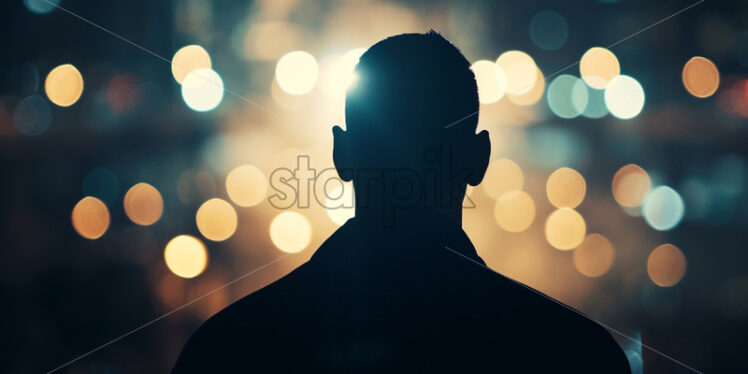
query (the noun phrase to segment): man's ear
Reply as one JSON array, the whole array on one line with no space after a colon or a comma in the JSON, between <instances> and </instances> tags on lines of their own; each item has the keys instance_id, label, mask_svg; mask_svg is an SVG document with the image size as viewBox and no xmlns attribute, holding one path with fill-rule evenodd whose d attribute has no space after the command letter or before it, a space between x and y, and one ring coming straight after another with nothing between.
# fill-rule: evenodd
<instances>
[{"instance_id":1,"label":"man's ear","mask_svg":"<svg viewBox=\"0 0 748 374\"><path fill-rule=\"evenodd\" d=\"M349 139L349 134L339 126L335 125L332 130L333 134L333 161L339 176L344 182L350 182L353 178L353 161L351 149L351 145Z\"/></svg>"},{"instance_id":2,"label":"man's ear","mask_svg":"<svg viewBox=\"0 0 748 374\"><path fill-rule=\"evenodd\" d=\"M491 151L491 147L489 133L485 130L484 130L477 134L476 134L473 141L469 168L474 171L469 176L467 181L470 186L477 186L482 181L489 163Z\"/></svg>"}]
</instances>

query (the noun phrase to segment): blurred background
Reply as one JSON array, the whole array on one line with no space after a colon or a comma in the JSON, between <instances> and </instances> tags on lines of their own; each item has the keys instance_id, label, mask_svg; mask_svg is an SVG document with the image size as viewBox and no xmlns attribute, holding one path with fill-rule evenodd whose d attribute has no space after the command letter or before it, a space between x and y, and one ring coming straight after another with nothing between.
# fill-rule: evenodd
<instances>
[{"instance_id":1,"label":"blurred background","mask_svg":"<svg viewBox=\"0 0 748 374\"><path fill-rule=\"evenodd\" d=\"M343 98L358 57L368 46L389 35L435 29L458 46L474 66L482 101L479 128L489 130L493 146L491 166L482 185L469 190L463 226L490 267L583 311L587 315L703 372L748 372L748 256L746 245L748 164L748 1L705 1L646 30L650 26L697 2L685 1L604 0L515 2L505 1L322 1L278 0L246 1L171 0L167 1L13 0L2 2L0 29L5 41L0 62L0 207L0 281L3 372L49 371L194 299L209 295L63 368L61 372L165 372L172 366L183 344L200 323L230 303L276 279L308 260L319 245L352 215L350 187L328 177L307 208L294 198L291 204L270 204L269 197L285 197L270 184L274 169L295 169L301 154L318 173L332 166L332 124L344 125ZM625 338L619 338L635 373L690 372L686 368ZM218 287L282 257L287 256L229 286Z\"/></svg>"}]
</instances>

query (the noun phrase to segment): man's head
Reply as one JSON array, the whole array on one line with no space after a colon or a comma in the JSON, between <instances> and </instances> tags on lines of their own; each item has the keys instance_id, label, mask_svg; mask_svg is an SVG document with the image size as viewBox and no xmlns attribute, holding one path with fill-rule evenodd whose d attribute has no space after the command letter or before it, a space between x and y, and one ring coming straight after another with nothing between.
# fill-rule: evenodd
<instances>
[{"instance_id":1,"label":"man's head","mask_svg":"<svg viewBox=\"0 0 748 374\"><path fill-rule=\"evenodd\" d=\"M356 172L362 169L407 169L420 177L425 177L426 171L437 169L444 174L465 169L464 180L449 184L453 186L462 185L462 193L466 184L477 185L481 180L488 163L490 144L487 132L476 133L479 105L476 81L469 62L458 49L436 32L431 31L425 34L403 34L387 38L375 44L363 54L356 68L357 82L349 91L346 98L346 132L337 126L333 129L335 139L334 161L342 179L354 181L358 200L361 181ZM439 195L459 193L459 191L441 191ZM422 178L422 183L431 183Z\"/></svg>"}]
</instances>

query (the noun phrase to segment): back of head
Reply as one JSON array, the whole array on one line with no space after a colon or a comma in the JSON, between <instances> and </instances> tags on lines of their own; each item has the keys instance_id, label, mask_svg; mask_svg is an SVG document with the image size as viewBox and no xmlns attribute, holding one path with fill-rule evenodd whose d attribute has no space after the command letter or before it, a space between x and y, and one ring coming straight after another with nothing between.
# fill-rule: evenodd
<instances>
[{"instance_id":1,"label":"back of head","mask_svg":"<svg viewBox=\"0 0 748 374\"><path fill-rule=\"evenodd\" d=\"M405 148L423 151L424 147L429 147L448 139L454 139L455 134L475 134L477 122L477 114L455 126L445 128L450 124L478 111L479 104L476 81L469 62L456 47L435 31L423 34L403 34L387 38L375 44L363 54L356 68L358 80L348 93L346 100L346 118L347 130L362 140L362 147L372 146L375 141L377 146L387 148Z\"/></svg>"}]
</instances>

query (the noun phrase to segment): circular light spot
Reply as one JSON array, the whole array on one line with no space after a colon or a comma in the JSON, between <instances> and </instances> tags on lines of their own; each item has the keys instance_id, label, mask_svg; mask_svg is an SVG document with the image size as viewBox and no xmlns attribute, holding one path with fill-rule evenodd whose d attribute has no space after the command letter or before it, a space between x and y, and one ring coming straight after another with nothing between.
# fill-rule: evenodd
<instances>
[{"instance_id":1,"label":"circular light spot","mask_svg":"<svg viewBox=\"0 0 748 374\"><path fill-rule=\"evenodd\" d=\"M213 68L210 56L204 48L198 45L189 45L184 47L183 47L176 52L171 62L171 68L174 79L181 84L190 73L196 70Z\"/></svg>"},{"instance_id":2,"label":"circular light spot","mask_svg":"<svg viewBox=\"0 0 748 374\"><path fill-rule=\"evenodd\" d=\"M680 195L674 190L667 186L660 186L652 190L646 198L643 208L643 214L645 219L650 226L655 229L661 231L669 230L676 226L682 220L684 213L684 204Z\"/></svg>"},{"instance_id":3,"label":"circular light spot","mask_svg":"<svg viewBox=\"0 0 748 374\"><path fill-rule=\"evenodd\" d=\"M620 74L620 67L618 59L612 52L605 48L599 47L593 47L584 53L580 61L580 74L582 78L590 87L598 89L604 89L614 78Z\"/></svg>"},{"instance_id":4,"label":"circular light spot","mask_svg":"<svg viewBox=\"0 0 748 374\"><path fill-rule=\"evenodd\" d=\"M550 214L546 222L545 229L546 240L554 247L561 250L569 250L574 248L581 244L585 237L586 231L586 225L582 216L577 212L570 208L560 208Z\"/></svg>"},{"instance_id":5,"label":"circular light spot","mask_svg":"<svg viewBox=\"0 0 748 374\"><path fill-rule=\"evenodd\" d=\"M651 280L660 287L670 287L675 285L682 279L685 274L687 265L686 258L679 248L671 244L663 244L654 249L649 255L647 263L647 271Z\"/></svg>"},{"instance_id":6,"label":"circular light spot","mask_svg":"<svg viewBox=\"0 0 748 374\"><path fill-rule=\"evenodd\" d=\"M521 168L514 162L508 159L499 159L491 162L486 172L482 185L487 194L493 198L497 199L507 192L522 189L524 178Z\"/></svg>"},{"instance_id":7,"label":"circular light spot","mask_svg":"<svg viewBox=\"0 0 748 374\"><path fill-rule=\"evenodd\" d=\"M166 246L164 252L164 258L168 268L176 275L183 278L193 278L201 274L207 266L208 258L208 254L204 245L199 239L189 235L179 235L170 240Z\"/></svg>"},{"instance_id":8,"label":"circular light spot","mask_svg":"<svg viewBox=\"0 0 748 374\"><path fill-rule=\"evenodd\" d=\"M588 277L598 277L608 272L614 261L614 248L610 241L602 235L598 234L590 234L584 240L574 251L573 256L574 265L580 273Z\"/></svg>"},{"instance_id":9,"label":"circular light spot","mask_svg":"<svg viewBox=\"0 0 748 374\"><path fill-rule=\"evenodd\" d=\"M55 7L59 4L60 0L23 0L24 5L26 6L28 10L36 14L45 14L50 12L55 9Z\"/></svg>"},{"instance_id":10,"label":"circular light spot","mask_svg":"<svg viewBox=\"0 0 748 374\"><path fill-rule=\"evenodd\" d=\"M94 197L88 196L79 201L72 210L72 224L78 234L87 239L96 239L102 236L108 229L110 221L110 215L107 207L102 201Z\"/></svg>"},{"instance_id":11,"label":"circular light spot","mask_svg":"<svg viewBox=\"0 0 748 374\"><path fill-rule=\"evenodd\" d=\"M163 212L163 200L161 195L157 189L151 185L146 183L138 183L130 188L127 192L124 198L124 209L126 214L131 221L139 225L147 226L153 224L159 220Z\"/></svg>"},{"instance_id":12,"label":"circular light spot","mask_svg":"<svg viewBox=\"0 0 748 374\"><path fill-rule=\"evenodd\" d=\"M586 183L584 178L580 173L573 169L566 167L562 167L553 172L547 181L546 190L549 201L558 208L566 207L570 208L574 208L582 202L585 196L586 190Z\"/></svg>"},{"instance_id":13,"label":"circular light spot","mask_svg":"<svg viewBox=\"0 0 748 374\"><path fill-rule=\"evenodd\" d=\"M562 47L566 41L568 36L568 26L567 22L563 16L555 11L543 10L534 15L529 26L529 31L531 39L535 45L544 50L549 51L556 50Z\"/></svg>"},{"instance_id":14,"label":"circular light spot","mask_svg":"<svg viewBox=\"0 0 748 374\"><path fill-rule=\"evenodd\" d=\"M498 225L503 229L510 232L520 232L525 230L531 225L534 220L536 211L534 202L530 195L523 191L517 191L505 192L496 202L494 209L494 217Z\"/></svg>"},{"instance_id":15,"label":"circular light spot","mask_svg":"<svg viewBox=\"0 0 748 374\"><path fill-rule=\"evenodd\" d=\"M257 167L250 165L242 165L232 170L228 175L226 179L226 187L229 198L238 205L244 207L254 206L262 202L266 195L267 191L267 185L265 175Z\"/></svg>"},{"instance_id":16,"label":"circular light spot","mask_svg":"<svg viewBox=\"0 0 748 374\"><path fill-rule=\"evenodd\" d=\"M472 64L471 69L474 73L478 89L480 103L485 104L490 104L498 101L505 95L507 84L507 79L503 70L492 61L484 60L479 60Z\"/></svg>"},{"instance_id":17,"label":"circular light spot","mask_svg":"<svg viewBox=\"0 0 748 374\"><path fill-rule=\"evenodd\" d=\"M348 183L341 183L328 194L327 194L325 207L328 215L332 221L339 225L343 225L347 221L355 216L355 198L352 184Z\"/></svg>"},{"instance_id":18,"label":"circular light spot","mask_svg":"<svg viewBox=\"0 0 748 374\"><path fill-rule=\"evenodd\" d=\"M202 235L208 239L214 241L222 241L227 239L233 235L237 227L237 215L233 207L226 201L218 198L214 198L207 201L201 205L196 214L196 220L197 226Z\"/></svg>"},{"instance_id":19,"label":"circular light spot","mask_svg":"<svg viewBox=\"0 0 748 374\"><path fill-rule=\"evenodd\" d=\"M690 59L683 68L682 73L682 80L685 87L689 93L698 98L705 98L710 96L715 93L719 86L720 80L720 74L715 64L707 58L697 56Z\"/></svg>"},{"instance_id":20,"label":"circular light spot","mask_svg":"<svg viewBox=\"0 0 748 374\"><path fill-rule=\"evenodd\" d=\"M311 91L317 82L318 76L318 65L314 57L310 53L303 51L292 51L281 57L277 63L275 72L277 81L282 90L293 95L303 95Z\"/></svg>"},{"instance_id":21,"label":"circular light spot","mask_svg":"<svg viewBox=\"0 0 748 374\"><path fill-rule=\"evenodd\" d=\"M83 91L84 85L83 79L77 68L70 64L64 64L57 67L50 71L45 80L45 92L50 101L59 106L66 107L73 105L80 97Z\"/></svg>"},{"instance_id":22,"label":"circular light spot","mask_svg":"<svg viewBox=\"0 0 748 374\"><path fill-rule=\"evenodd\" d=\"M536 68L537 76L533 88L523 94L513 95L508 96L509 101L517 105L523 106L527 106L532 105L538 102L542 97L545 90L545 79L542 72L539 68Z\"/></svg>"},{"instance_id":23,"label":"circular light spot","mask_svg":"<svg viewBox=\"0 0 748 374\"><path fill-rule=\"evenodd\" d=\"M223 97L224 91L224 84L219 74L211 69L199 69L191 72L183 79L181 91L183 98L186 104L192 109L199 112L209 111L217 107L220 103Z\"/></svg>"},{"instance_id":24,"label":"circular light spot","mask_svg":"<svg viewBox=\"0 0 748 374\"><path fill-rule=\"evenodd\" d=\"M647 172L636 164L629 164L620 168L613 177L612 184L612 194L617 203L624 207L637 207L643 203L651 187L651 180Z\"/></svg>"},{"instance_id":25,"label":"circular light spot","mask_svg":"<svg viewBox=\"0 0 748 374\"><path fill-rule=\"evenodd\" d=\"M645 94L643 88L637 80L627 75L619 75L612 80L605 89L604 97L606 105L611 114L620 119L630 119L638 115L643 108L645 101Z\"/></svg>"},{"instance_id":26,"label":"circular light spot","mask_svg":"<svg viewBox=\"0 0 748 374\"><path fill-rule=\"evenodd\" d=\"M567 119L579 116L586 108L588 101L588 91L583 81L571 75L563 74L554 79L548 86L547 100L551 111L559 117Z\"/></svg>"},{"instance_id":27,"label":"circular light spot","mask_svg":"<svg viewBox=\"0 0 748 374\"><path fill-rule=\"evenodd\" d=\"M305 249L308 245L311 239L311 227L307 219L301 214L294 212L283 212L274 218L270 226L270 236L272 241L277 248L284 252L291 253L296 253Z\"/></svg>"},{"instance_id":28,"label":"circular light spot","mask_svg":"<svg viewBox=\"0 0 748 374\"><path fill-rule=\"evenodd\" d=\"M15 125L19 131L23 134L32 136L41 134L48 129L52 119L51 110L49 104L41 96L35 95L31 95L20 102L16 107L14 111L14 119Z\"/></svg>"},{"instance_id":29,"label":"circular light spot","mask_svg":"<svg viewBox=\"0 0 748 374\"><path fill-rule=\"evenodd\" d=\"M506 92L510 95L517 95L525 93L531 90L535 86L537 75L537 68L535 63L531 56L524 52L515 50L502 53L496 61L496 65L502 69L506 77Z\"/></svg>"}]
</instances>

